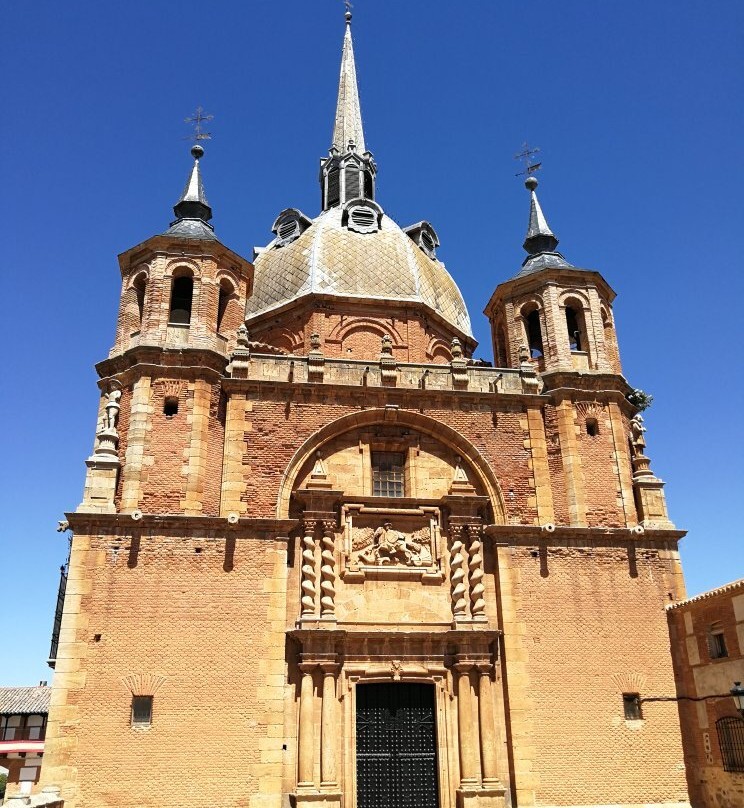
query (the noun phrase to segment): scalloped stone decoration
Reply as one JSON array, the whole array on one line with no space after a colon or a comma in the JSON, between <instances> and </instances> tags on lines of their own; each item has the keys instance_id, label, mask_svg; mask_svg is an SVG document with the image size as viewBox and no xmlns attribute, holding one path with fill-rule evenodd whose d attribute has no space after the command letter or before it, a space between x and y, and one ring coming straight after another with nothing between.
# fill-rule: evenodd
<instances>
[{"instance_id":1,"label":"scalloped stone decoration","mask_svg":"<svg viewBox=\"0 0 744 808\"><path fill-rule=\"evenodd\" d=\"M124 684L131 692L133 696L153 696L158 689L163 685L168 677L152 673L146 673L142 674L131 674L121 679Z\"/></svg>"}]
</instances>

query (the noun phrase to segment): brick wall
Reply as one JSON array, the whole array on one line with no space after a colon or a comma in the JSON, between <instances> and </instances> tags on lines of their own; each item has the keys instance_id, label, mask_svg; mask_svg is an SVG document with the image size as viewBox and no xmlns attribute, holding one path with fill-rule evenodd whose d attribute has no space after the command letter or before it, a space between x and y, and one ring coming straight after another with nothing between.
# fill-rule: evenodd
<instances>
[{"instance_id":1,"label":"brick wall","mask_svg":"<svg viewBox=\"0 0 744 808\"><path fill-rule=\"evenodd\" d=\"M63 783L63 795L67 808L137 807L180 808L185 805L253 806L280 806L284 695L284 637L286 549L284 542L242 536L227 542L223 536L157 535L132 532L106 537L75 536L70 573L71 593L82 592L78 619L66 612L54 685L56 706L49 724L45 781ZM149 729L131 728L130 715L132 693L153 690L153 722Z\"/></svg>"}]
</instances>

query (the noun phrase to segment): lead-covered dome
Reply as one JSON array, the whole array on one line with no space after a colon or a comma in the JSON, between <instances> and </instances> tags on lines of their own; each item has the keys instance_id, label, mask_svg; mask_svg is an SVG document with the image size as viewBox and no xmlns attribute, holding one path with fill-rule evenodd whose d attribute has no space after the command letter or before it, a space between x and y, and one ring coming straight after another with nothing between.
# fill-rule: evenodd
<instances>
[{"instance_id":1,"label":"lead-covered dome","mask_svg":"<svg viewBox=\"0 0 744 808\"><path fill-rule=\"evenodd\" d=\"M274 224L277 237L256 257L253 293L246 303L246 321L282 307L304 296L317 295L423 304L465 336L472 337L470 319L461 293L442 262L433 257L433 249L427 250L430 240L423 238L420 246L375 204L366 200L361 204L330 208L311 221L295 210L285 211Z\"/></svg>"}]
</instances>

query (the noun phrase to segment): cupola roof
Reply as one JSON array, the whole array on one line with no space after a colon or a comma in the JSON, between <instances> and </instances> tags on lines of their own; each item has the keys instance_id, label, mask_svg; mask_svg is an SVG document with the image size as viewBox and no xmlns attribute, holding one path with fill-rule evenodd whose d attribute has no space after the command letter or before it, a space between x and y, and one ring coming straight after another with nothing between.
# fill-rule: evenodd
<instances>
[{"instance_id":1,"label":"cupola roof","mask_svg":"<svg viewBox=\"0 0 744 808\"><path fill-rule=\"evenodd\" d=\"M332 144L329 155L321 161L322 213L313 220L294 208L287 208L277 217L273 227L276 238L256 255L254 293L247 301L246 318L249 322L270 312L278 312L298 299L310 296L366 300L379 305L380 301L420 304L455 329L458 335L473 341L470 320L462 295L442 262L436 259L437 234L428 222L421 222L404 230L384 212L375 199L376 166L365 146L351 33L351 13L347 10Z\"/></svg>"},{"instance_id":2,"label":"cupola roof","mask_svg":"<svg viewBox=\"0 0 744 808\"><path fill-rule=\"evenodd\" d=\"M332 208L323 212L289 244L277 237L255 258L255 279L253 295L247 300L246 315L247 320L281 308L297 299L308 295L418 303L425 306L465 336L472 337L470 318L460 291L443 263L432 257L376 205L360 199L358 204ZM376 220L368 231L357 229L347 220L354 215L354 207L375 210Z\"/></svg>"}]
</instances>

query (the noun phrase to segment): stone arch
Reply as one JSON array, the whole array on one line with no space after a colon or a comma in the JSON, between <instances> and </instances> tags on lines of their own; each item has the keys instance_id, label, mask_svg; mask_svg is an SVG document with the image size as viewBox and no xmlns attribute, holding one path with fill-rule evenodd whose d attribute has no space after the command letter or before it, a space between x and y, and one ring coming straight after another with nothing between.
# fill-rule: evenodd
<instances>
[{"instance_id":1,"label":"stone arch","mask_svg":"<svg viewBox=\"0 0 744 808\"><path fill-rule=\"evenodd\" d=\"M190 271L194 278L201 278L201 267L199 262L185 257L178 257L168 261L165 268L164 277L175 277Z\"/></svg>"},{"instance_id":2,"label":"stone arch","mask_svg":"<svg viewBox=\"0 0 744 808\"><path fill-rule=\"evenodd\" d=\"M364 317L356 317L341 322L334 327L328 337L329 341L336 341L342 344L345 338L347 338L351 332L363 329L367 329L377 334L381 337L387 335L391 337L394 346L399 346L403 344L403 340L401 334L389 323L374 318Z\"/></svg>"},{"instance_id":3,"label":"stone arch","mask_svg":"<svg viewBox=\"0 0 744 808\"><path fill-rule=\"evenodd\" d=\"M446 364L452 361L451 344L441 337L432 337L426 349L427 356L435 363L440 364Z\"/></svg>"},{"instance_id":4,"label":"stone arch","mask_svg":"<svg viewBox=\"0 0 744 808\"><path fill-rule=\"evenodd\" d=\"M502 524L506 523L506 508L500 485L488 463L480 452L472 443L451 427L430 417L414 411L397 410L395 423L400 426L409 426L434 438L461 456L478 477L492 505L495 522ZM332 439L352 430L385 422L386 409L375 408L345 415L327 424L311 436L297 449L282 476L277 503L277 518L288 518L290 499L297 475L314 454Z\"/></svg>"}]
</instances>

